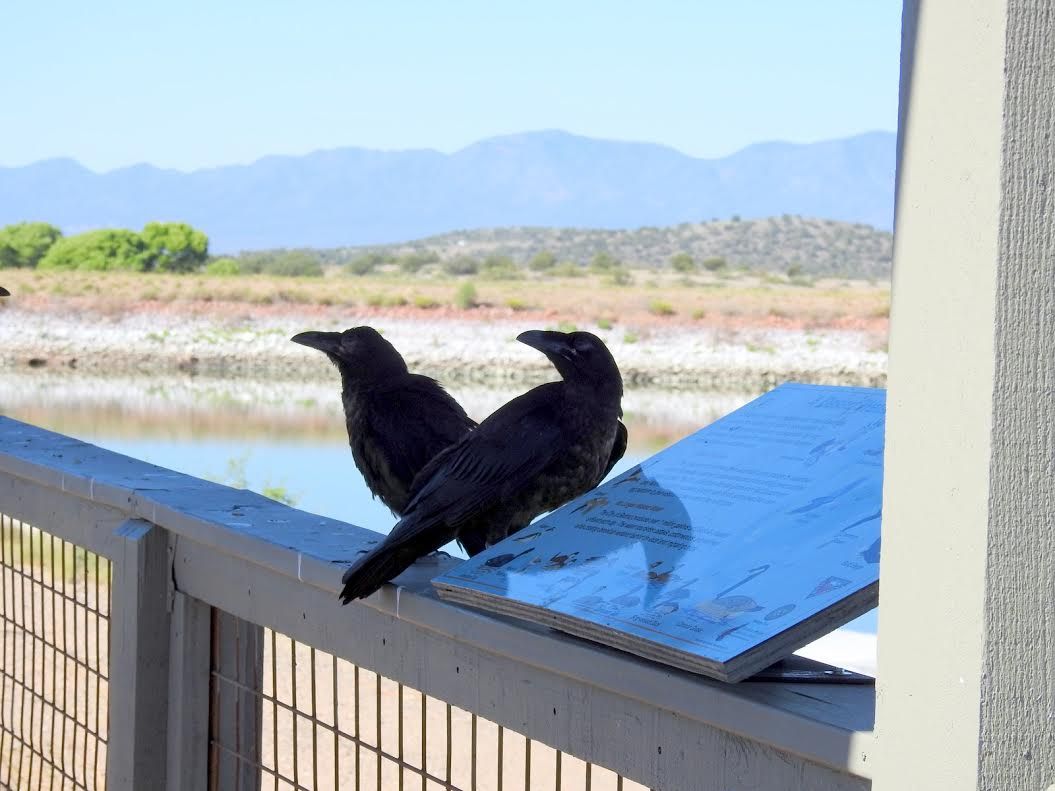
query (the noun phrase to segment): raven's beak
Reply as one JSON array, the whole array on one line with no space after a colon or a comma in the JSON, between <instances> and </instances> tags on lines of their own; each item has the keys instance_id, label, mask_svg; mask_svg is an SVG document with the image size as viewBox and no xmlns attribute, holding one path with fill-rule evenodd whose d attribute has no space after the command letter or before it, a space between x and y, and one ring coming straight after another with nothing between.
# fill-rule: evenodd
<instances>
[{"instance_id":1,"label":"raven's beak","mask_svg":"<svg viewBox=\"0 0 1055 791\"><path fill-rule=\"evenodd\" d=\"M292 337L291 341L323 352L329 354L335 353L340 347L341 337L341 333L335 332L308 331L300 333Z\"/></svg>"},{"instance_id":2,"label":"raven's beak","mask_svg":"<svg viewBox=\"0 0 1055 791\"><path fill-rule=\"evenodd\" d=\"M524 332L517 336L518 341L538 350L549 357L554 355L567 358L570 351L567 334L556 331L533 330Z\"/></svg>"}]
</instances>

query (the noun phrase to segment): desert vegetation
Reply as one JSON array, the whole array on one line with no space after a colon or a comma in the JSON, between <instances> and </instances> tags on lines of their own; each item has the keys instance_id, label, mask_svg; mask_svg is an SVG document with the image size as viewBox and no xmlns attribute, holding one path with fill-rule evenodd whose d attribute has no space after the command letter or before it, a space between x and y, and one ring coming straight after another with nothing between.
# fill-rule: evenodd
<instances>
[{"instance_id":1,"label":"desert vegetation","mask_svg":"<svg viewBox=\"0 0 1055 791\"><path fill-rule=\"evenodd\" d=\"M45 303L98 312L129 312L150 304L195 312L232 304L271 309L320 307L438 318L451 314L487 318L516 314L545 321L598 326L617 323L720 324L821 327L884 323L889 309L887 275L889 236L868 227L793 218L774 218L763 221L734 221L631 231L587 231L571 229L502 229L451 234L410 244L367 249L276 249L210 257L206 234L183 223L149 223L140 231L105 229L67 236L47 223L21 223L0 229L0 260L5 286L17 295L17 304ZM731 239L760 240L756 253L775 256L745 263L745 247L722 243ZM841 260L853 274L875 273L875 279L829 274L839 250L848 251Z\"/></svg>"},{"instance_id":2,"label":"desert vegetation","mask_svg":"<svg viewBox=\"0 0 1055 791\"><path fill-rule=\"evenodd\" d=\"M605 272L616 285L632 285L629 269L669 271L689 276L702 271L719 275L740 271L786 274L804 281L820 277L882 280L889 276L892 247L892 234L863 225L785 215L758 220L729 220L627 230L506 228L460 231L405 243L364 248L272 249L209 257L207 235L183 223L151 222L138 232L125 229L98 229L65 238L57 227L33 221L0 228L0 268L34 268L110 270L184 273L202 271L214 275L257 274L318 278L331 268L359 278L391 269L406 275L445 273L454 276L476 276L490 280L514 280L531 273L571 277L589 272Z\"/></svg>"}]
</instances>

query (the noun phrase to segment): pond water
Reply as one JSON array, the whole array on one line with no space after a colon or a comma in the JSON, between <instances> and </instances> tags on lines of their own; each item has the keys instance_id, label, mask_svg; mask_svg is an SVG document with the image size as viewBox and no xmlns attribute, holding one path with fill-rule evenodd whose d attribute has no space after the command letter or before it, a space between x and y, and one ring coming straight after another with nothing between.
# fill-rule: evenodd
<instances>
[{"instance_id":1,"label":"pond water","mask_svg":"<svg viewBox=\"0 0 1055 791\"><path fill-rule=\"evenodd\" d=\"M198 377L89 377L77 373L25 372L0 375L0 413L178 471L266 493L285 495L298 508L385 533L396 523L390 512L370 495L352 461L345 434L336 382L258 382ZM754 398L758 393L715 393L630 390L623 401L630 442L627 453L613 471L613 476L675 441ZM522 390L451 387L451 392L478 421ZM840 632L876 633L875 610L846 625ZM444 549L462 555L454 543ZM867 663L855 662L867 670Z\"/></svg>"}]
</instances>

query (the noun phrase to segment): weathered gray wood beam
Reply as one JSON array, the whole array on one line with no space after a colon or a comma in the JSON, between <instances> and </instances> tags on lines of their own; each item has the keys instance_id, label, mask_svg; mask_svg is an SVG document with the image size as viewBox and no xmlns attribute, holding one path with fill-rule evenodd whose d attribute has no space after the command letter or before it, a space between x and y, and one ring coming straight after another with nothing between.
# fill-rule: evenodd
<instances>
[{"instance_id":1,"label":"weathered gray wood beam","mask_svg":"<svg viewBox=\"0 0 1055 791\"><path fill-rule=\"evenodd\" d=\"M168 720L167 791L204 791L208 788L210 661L212 607L176 591L173 596L169 651Z\"/></svg>"}]
</instances>

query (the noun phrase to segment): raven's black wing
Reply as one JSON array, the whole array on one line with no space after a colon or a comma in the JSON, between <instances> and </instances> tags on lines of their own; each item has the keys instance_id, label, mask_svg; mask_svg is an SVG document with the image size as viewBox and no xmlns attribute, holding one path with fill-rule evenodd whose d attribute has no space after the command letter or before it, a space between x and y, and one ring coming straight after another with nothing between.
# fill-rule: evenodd
<instances>
[{"instance_id":1,"label":"raven's black wing","mask_svg":"<svg viewBox=\"0 0 1055 791\"><path fill-rule=\"evenodd\" d=\"M395 478L405 482L408 489L418 474L432 459L435 455L460 439L477 424L466 415L464 408L435 381L427 377L411 374L397 380L374 394L375 403L368 416L373 435L378 437L383 459L379 459Z\"/></svg>"},{"instance_id":2,"label":"raven's black wing","mask_svg":"<svg viewBox=\"0 0 1055 791\"><path fill-rule=\"evenodd\" d=\"M599 484L611 471L615 465L623 456L627 447L628 437L628 432L625 425L621 421L617 421L616 435L610 456L605 469L600 478L595 485Z\"/></svg>"},{"instance_id":3,"label":"raven's black wing","mask_svg":"<svg viewBox=\"0 0 1055 791\"><path fill-rule=\"evenodd\" d=\"M417 480L403 518L389 536L390 541L412 540L418 531L439 520L454 531L477 514L521 493L561 452L564 445L558 418L563 396L561 383L550 383L536 388L506 404L490 416L473 431L432 460Z\"/></svg>"},{"instance_id":4,"label":"raven's black wing","mask_svg":"<svg viewBox=\"0 0 1055 791\"><path fill-rule=\"evenodd\" d=\"M420 474L402 518L385 539L344 574L341 598L344 603L369 595L382 584L408 567L417 558L444 545L456 537L462 525L481 513L519 495L562 450L559 417L563 393L559 382L538 387L506 404L460 440L436 456Z\"/></svg>"}]
</instances>

